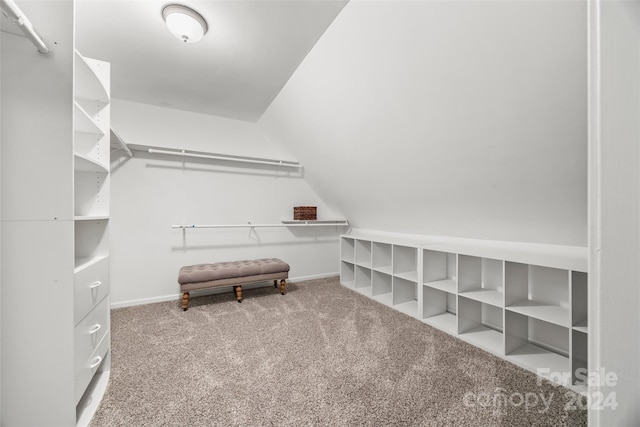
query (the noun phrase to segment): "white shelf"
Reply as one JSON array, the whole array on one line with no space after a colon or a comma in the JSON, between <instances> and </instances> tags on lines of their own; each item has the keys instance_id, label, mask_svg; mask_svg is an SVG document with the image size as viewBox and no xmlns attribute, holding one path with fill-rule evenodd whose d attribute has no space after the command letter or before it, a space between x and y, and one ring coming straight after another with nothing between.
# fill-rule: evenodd
<instances>
[{"instance_id":1,"label":"white shelf","mask_svg":"<svg viewBox=\"0 0 640 427\"><path fill-rule=\"evenodd\" d=\"M392 266L383 266L379 267L373 267L373 270L382 273L390 275L394 274L391 272L393 271Z\"/></svg>"},{"instance_id":2,"label":"white shelf","mask_svg":"<svg viewBox=\"0 0 640 427\"><path fill-rule=\"evenodd\" d=\"M333 220L282 220L281 222L286 225L317 225L338 226L348 226L349 224L347 220L341 219L337 219Z\"/></svg>"},{"instance_id":3,"label":"white shelf","mask_svg":"<svg viewBox=\"0 0 640 427\"><path fill-rule=\"evenodd\" d=\"M418 303L415 299L411 301L409 301L393 305L392 307L397 310L412 317L417 318L418 316Z\"/></svg>"},{"instance_id":4,"label":"white shelf","mask_svg":"<svg viewBox=\"0 0 640 427\"><path fill-rule=\"evenodd\" d=\"M581 332L587 334L588 332L588 324L586 319L583 320L577 323L573 326L573 330Z\"/></svg>"},{"instance_id":5,"label":"white shelf","mask_svg":"<svg viewBox=\"0 0 640 427\"><path fill-rule=\"evenodd\" d=\"M493 353L504 354L504 350L503 334L495 330L483 326L479 326L471 330L459 334L459 337L477 346L485 349Z\"/></svg>"},{"instance_id":6,"label":"white shelf","mask_svg":"<svg viewBox=\"0 0 640 427\"><path fill-rule=\"evenodd\" d=\"M74 97L91 100L96 100L105 103L109 103L110 99L109 95L107 91L100 81L100 79L90 63L77 51L75 51L75 63L74 86Z\"/></svg>"},{"instance_id":7,"label":"white shelf","mask_svg":"<svg viewBox=\"0 0 640 427\"><path fill-rule=\"evenodd\" d=\"M527 300L507 306L506 309L526 316L565 327L570 327L570 309L539 302L531 300Z\"/></svg>"},{"instance_id":8,"label":"white shelf","mask_svg":"<svg viewBox=\"0 0 640 427\"><path fill-rule=\"evenodd\" d=\"M108 258L108 255L101 255L103 256L98 256L90 258L75 258L75 266L74 273L76 274L87 268L91 267L92 265L96 264L104 259Z\"/></svg>"},{"instance_id":9,"label":"white shelf","mask_svg":"<svg viewBox=\"0 0 640 427\"><path fill-rule=\"evenodd\" d=\"M105 220L109 220L109 216L107 215L81 215L77 216L74 216L74 221L90 221Z\"/></svg>"},{"instance_id":10,"label":"white shelf","mask_svg":"<svg viewBox=\"0 0 640 427\"><path fill-rule=\"evenodd\" d=\"M422 318L422 322L442 330L452 335L457 335L457 322L456 315L451 313L444 313L423 319Z\"/></svg>"},{"instance_id":11,"label":"white shelf","mask_svg":"<svg viewBox=\"0 0 640 427\"><path fill-rule=\"evenodd\" d=\"M569 358L532 344L527 344L506 355L506 358L514 363L527 369L536 372L538 368L543 367L550 370L551 373L566 373L570 372L570 363Z\"/></svg>"},{"instance_id":12,"label":"white shelf","mask_svg":"<svg viewBox=\"0 0 640 427\"><path fill-rule=\"evenodd\" d=\"M422 285L426 286L446 292L454 294L456 293L456 282L453 280L438 280L440 281L427 282Z\"/></svg>"},{"instance_id":13,"label":"white shelf","mask_svg":"<svg viewBox=\"0 0 640 427\"><path fill-rule=\"evenodd\" d=\"M497 291L490 289L480 289L476 290L464 292L460 292L459 295L464 297L488 304L498 307L503 307L503 294Z\"/></svg>"},{"instance_id":14,"label":"white shelf","mask_svg":"<svg viewBox=\"0 0 640 427\"><path fill-rule=\"evenodd\" d=\"M82 106L76 101L74 101L74 131L95 134L101 137L104 136L104 133Z\"/></svg>"},{"instance_id":15,"label":"white shelf","mask_svg":"<svg viewBox=\"0 0 640 427\"><path fill-rule=\"evenodd\" d=\"M392 307L393 296L391 292L383 294L381 294L372 296L373 299L385 305Z\"/></svg>"},{"instance_id":16,"label":"white shelf","mask_svg":"<svg viewBox=\"0 0 640 427\"><path fill-rule=\"evenodd\" d=\"M89 172L93 172L108 173L108 167L97 161L88 157L75 153L74 156L75 161L74 168L75 171Z\"/></svg>"},{"instance_id":17,"label":"white shelf","mask_svg":"<svg viewBox=\"0 0 640 427\"><path fill-rule=\"evenodd\" d=\"M371 262L361 262L357 261L355 264L358 266L365 268L371 268Z\"/></svg>"},{"instance_id":18,"label":"white shelf","mask_svg":"<svg viewBox=\"0 0 640 427\"><path fill-rule=\"evenodd\" d=\"M408 272L394 273L394 276L400 278L413 282L417 283L418 282L418 278L417 271L412 271Z\"/></svg>"}]
</instances>

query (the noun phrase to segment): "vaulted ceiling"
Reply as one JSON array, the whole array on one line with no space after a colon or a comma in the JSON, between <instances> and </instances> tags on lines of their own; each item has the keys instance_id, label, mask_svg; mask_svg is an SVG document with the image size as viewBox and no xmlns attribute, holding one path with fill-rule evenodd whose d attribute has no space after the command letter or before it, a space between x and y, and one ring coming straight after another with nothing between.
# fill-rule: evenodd
<instances>
[{"instance_id":1,"label":"vaulted ceiling","mask_svg":"<svg viewBox=\"0 0 640 427\"><path fill-rule=\"evenodd\" d=\"M319 38L346 4L348 0L298 1L244 1L192 0L179 2L198 11L207 21L210 30L200 42L191 44L182 43L169 32L160 13L168 0L78 0L76 4L76 47L83 55L98 58L111 63L111 94L115 98L253 122L257 121Z\"/></svg>"}]
</instances>

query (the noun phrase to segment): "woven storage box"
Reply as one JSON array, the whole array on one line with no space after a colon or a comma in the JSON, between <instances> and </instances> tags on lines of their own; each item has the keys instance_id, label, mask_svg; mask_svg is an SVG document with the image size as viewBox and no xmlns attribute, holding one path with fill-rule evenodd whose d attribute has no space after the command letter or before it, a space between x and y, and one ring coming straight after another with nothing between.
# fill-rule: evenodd
<instances>
[{"instance_id":1,"label":"woven storage box","mask_svg":"<svg viewBox=\"0 0 640 427\"><path fill-rule=\"evenodd\" d=\"M317 220L317 206L300 206L298 207L294 207L294 220Z\"/></svg>"}]
</instances>

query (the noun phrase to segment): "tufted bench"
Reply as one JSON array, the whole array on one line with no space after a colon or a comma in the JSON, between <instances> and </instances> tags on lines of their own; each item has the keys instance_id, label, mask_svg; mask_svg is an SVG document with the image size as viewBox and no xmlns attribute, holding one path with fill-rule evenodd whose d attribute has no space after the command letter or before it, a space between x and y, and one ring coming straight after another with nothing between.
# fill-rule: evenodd
<instances>
[{"instance_id":1,"label":"tufted bench","mask_svg":"<svg viewBox=\"0 0 640 427\"><path fill-rule=\"evenodd\" d=\"M242 301L242 284L254 283L269 280L274 280L274 287L277 287L277 280L280 279L280 291L283 296L286 292L286 281L290 267L286 262L276 258L266 258L264 259L248 260L228 262L221 262L210 264L201 264L182 267L179 272L178 282L183 293L182 302L182 308L185 312L188 308L190 291L201 289L233 286L238 303Z\"/></svg>"}]
</instances>

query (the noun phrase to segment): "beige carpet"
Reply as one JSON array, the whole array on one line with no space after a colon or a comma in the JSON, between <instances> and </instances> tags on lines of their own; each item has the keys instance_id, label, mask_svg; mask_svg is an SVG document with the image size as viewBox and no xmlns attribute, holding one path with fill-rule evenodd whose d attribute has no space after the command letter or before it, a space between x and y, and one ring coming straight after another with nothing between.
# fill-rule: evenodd
<instances>
[{"instance_id":1,"label":"beige carpet","mask_svg":"<svg viewBox=\"0 0 640 427\"><path fill-rule=\"evenodd\" d=\"M314 425L535 426L586 425L586 411L566 410L565 405L573 399L571 391L544 381L539 386L535 375L339 285L338 278L290 283L285 297L271 287L245 291L243 304L236 303L232 293L193 298L188 311L182 312L179 301L117 309L112 312L112 368L110 384L91 426L215 426Z\"/></svg>"}]
</instances>

